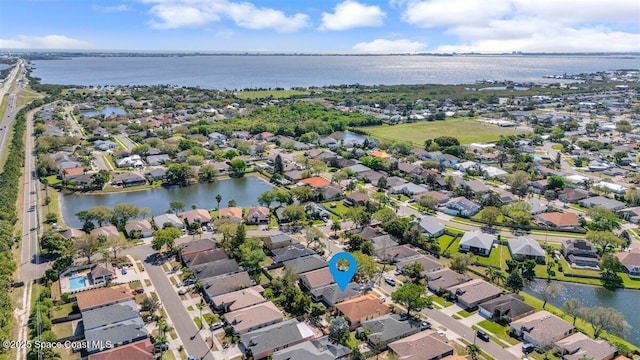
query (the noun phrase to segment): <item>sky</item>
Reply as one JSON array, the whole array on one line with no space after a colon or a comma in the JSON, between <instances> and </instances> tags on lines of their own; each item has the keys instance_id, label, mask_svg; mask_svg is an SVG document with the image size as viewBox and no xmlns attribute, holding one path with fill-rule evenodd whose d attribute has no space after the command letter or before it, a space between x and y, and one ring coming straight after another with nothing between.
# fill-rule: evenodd
<instances>
[{"instance_id":1,"label":"sky","mask_svg":"<svg viewBox=\"0 0 640 360\"><path fill-rule=\"evenodd\" d=\"M364 53L477 52L483 53L524 52L640 52L640 0L359 0L63 0L0 0L0 49L52 49L245 52Z\"/></svg>"}]
</instances>

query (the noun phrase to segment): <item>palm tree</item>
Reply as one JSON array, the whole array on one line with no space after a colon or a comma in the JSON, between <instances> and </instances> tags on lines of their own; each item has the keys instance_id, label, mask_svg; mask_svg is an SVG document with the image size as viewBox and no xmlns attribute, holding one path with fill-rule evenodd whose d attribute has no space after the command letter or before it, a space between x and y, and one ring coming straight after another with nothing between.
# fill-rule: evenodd
<instances>
[{"instance_id":1,"label":"palm tree","mask_svg":"<svg viewBox=\"0 0 640 360\"><path fill-rule=\"evenodd\" d=\"M497 271L498 270L491 266L488 266L485 271L485 275L489 281L489 282L494 283L496 278Z\"/></svg>"},{"instance_id":2,"label":"palm tree","mask_svg":"<svg viewBox=\"0 0 640 360\"><path fill-rule=\"evenodd\" d=\"M334 231L334 238L338 239L337 232L337 231L341 230L341 225L342 225L340 221L339 220L335 220L331 225L331 230Z\"/></svg>"},{"instance_id":3,"label":"palm tree","mask_svg":"<svg viewBox=\"0 0 640 360\"><path fill-rule=\"evenodd\" d=\"M200 325L200 329L202 329L204 325L202 315L202 310L206 307L206 303L201 299L200 303L197 304L197 307L199 311Z\"/></svg>"},{"instance_id":4,"label":"palm tree","mask_svg":"<svg viewBox=\"0 0 640 360\"><path fill-rule=\"evenodd\" d=\"M505 279L506 281L506 276L504 272L500 271L497 271L494 276L496 277L494 277L496 284L500 283L498 284L504 285Z\"/></svg>"},{"instance_id":5,"label":"palm tree","mask_svg":"<svg viewBox=\"0 0 640 360\"><path fill-rule=\"evenodd\" d=\"M477 360L480 352L480 348L476 345L475 344L471 344L467 346L467 351L470 356L471 356L472 360Z\"/></svg>"},{"instance_id":6,"label":"palm tree","mask_svg":"<svg viewBox=\"0 0 640 360\"><path fill-rule=\"evenodd\" d=\"M215 199L217 203L217 210L219 210L219 205L222 200L222 196L219 194L217 194L215 198Z\"/></svg>"}]
</instances>

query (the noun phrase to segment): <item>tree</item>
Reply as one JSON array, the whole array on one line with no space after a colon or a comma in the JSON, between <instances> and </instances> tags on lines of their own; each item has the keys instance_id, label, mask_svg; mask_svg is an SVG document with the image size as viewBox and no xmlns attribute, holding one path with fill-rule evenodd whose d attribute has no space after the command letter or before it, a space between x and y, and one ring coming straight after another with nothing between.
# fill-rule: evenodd
<instances>
[{"instance_id":1,"label":"tree","mask_svg":"<svg viewBox=\"0 0 640 360\"><path fill-rule=\"evenodd\" d=\"M313 198L314 194L313 190L310 186L306 185L302 185L304 186L296 186L291 189L291 193L293 197L300 201L302 203L308 202L309 201Z\"/></svg>"},{"instance_id":2,"label":"tree","mask_svg":"<svg viewBox=\"0 0 640 360\"><path fill-rule=\"evenodd\" d=\"M166 180L169 184L186 185L189 181L194 175L191 168L188 164L184 163L185 164L170 164L167 169Z\"/></svg>"},{"instance_id":3,"label":"tree","mask_svg":"<svg viewBox=\"0 0 640 360\"><path fill-rule=\"evenodd\" d=\"M218 174L218 171L214 164L205 164L200 167L199 171L198 176L200 182L213 182Z\"/></svg>"},{"instance_id":4,"label":"tree","mask_svg":"<svg viewBox=\"0 0 640 360\"><path fill-rule=\"evenodd\" d=\"M111 238L107 238L107 240L105 244L108 249L113 252L113 258L114 260L118 258L118 253L123 250L128 248L131 247L131 243L124 239L120 237L109 237Z\"/></svg>"},{"instance_id":5,"label":"tree","mask_svg":"<svg viewBox=\"0 0 640 360\"><path fill-rule=\"evenodd\" d=\"M160 305L159 301L150 296L147 296L142 300L141 305L141 310L149 313L152 314L159 309Z\"/></svg>"},{"instance_id":6,"label":"tree","mask_svg":"<svg viewBox=\"0 0 640 360\"><path fill-rule=\"evenodd\" d=\"M158 252L162 247L166 245L171 251L174 249L174 243L175 239L179 238L182 234L180 230L174 227L169 227L157 230L153 233L152 248Z\"/></svg>"},{"instance_id":7,"label":"tree","mask_svg":"<svg viewBox=\"0 0 640 360\"><path fill-rule=\"evenodd\" d=\"M113 212L113 216L119 228L123 229L127 221L130 219L136 218L139 214L140 210L134 205L129 203L120 203L114 206Z\"/></svg>"},{"instance_id":8,"label":"tree","mask_svg":"<svg viewBox=\"0 0 640 360\"><path fill-rule=\"evenodd\" d=\"M282 158L279 153L275 158L274 161L274 172L278 174L283 174L284 172L284 167L282 159Z\"/></svg>"},{"instance_id":9,"label":"tree","mask_svg":"<svg viewBox=\"0 0 640 360\"><path fill-rule=\"evenodd\" d=\"M308 168L312 170L313 173L317 176L319 176L321 172L326 172L328 169L328 167L323 161L319 160L310 160L309 163Z\"/></svg>"},{"instance_id":10,"label":"tree","mask_svg":"<svg viewBox=\"0 0 640 360\"><path fill-rule=\"evenodd\" d=\"M576 318L580 315L582 311L582 307L579 299L575 298L571 298L563 303L563 309L566 314L570 315L573 319L573 326L575 326L576 320Z\"/></svg>"},{"instance_id":11,"label":"tree","mask_svg":"<svg viewBox=\"0 0 640 360\"><path fill-rule=\"evenodd\" d=\"M564 188L565 184L565 180L562 176L553 175L548 178L547 187L546 185L547 190L560 190Z\"/></svg>"},{"instance_id":12,"label":"tree","mask_svg":"<svg viewBox=\"0 0 640 360\"><path fill-rule=\"evenodd\" d=\"M371 256L367 255L360 251L356 251L352 253L352 254L356 261L357 267L356 272L354 276L354 281L360 283L364 283L369 281L373 279L379 272L378 265L375 261Z\"/></svg>"},{"instance_id":13,"label":"tree","mask_svg":"<svg viewBox=\"0 0 640 360\"><path fill-rule=\"evenodd\" d=\"M317 228L312 226L308 226L305 231L305 237L307 242L307 246L314 250L318 250L326 245L322 242L324 235L321 230Z\"/></svg>"},{"instance_id":14,"label":"tree","mask_svg":"<svg viewBox=\"0 0 640 360\"><path fill-rule=\"evenodd\" d=\"M386 177L382 176L378 181L377 186L379 190L383 190L387 188L388 188L388 181Z\"/></svg>"},{"instance_id":15,"label":"tree","mask_svg":"<svg viewBox=\"0 0 640 360\"><path fill-rule=\"evenodd\" d=\"M290 193L284 190L274 190L274 201L278 202L280 207L284 204L288 204L292 202L292 197Z\"/></svg>"},{"instance_id":16,"label":"tree","mask_svg":"<svg viewBox=\"0 0 640 360\"><path fill-rule=\"evenodd\" d=\"M478 360L479 355L480 353L480 349L477 345L473 344L469 344L466 349L468 353L472 360Z\"/></svg>"},{"instance_id":17,"label":"tree","mask_svg":"<svg viewBox=\"0 0 640 360\"><path fill-rule=\"evenodd\" d=\"M334 220L331 225L330 229L333 231L334 231L334 238L338 239L337 231L340 231L342 223L341 224L340 220Z\"/></svg>"},{"instance_id":18,"label":"tree","mask_svg":"<svg viewBox=\"0 0 640 360\"><path fill-rule=\"evenodd\" d=\"M284 295L284 307L294 316L299 316L306 315L308 311L311 304L311 299L309 295L304 294L298 287L292 286L285 290Z\"/></svg>"},{"instance_id":19,"label":"tree","mask_svg":"<svg viewBox=\"0 0 640 360\"><path fill-rule=\"evenodd\" d=\"M312 303L311 306L310 312L311 316L317 319L325 314L327 310L326 306L325 306L321 303Z\"/></svg>"},{"instance_id":20,"label":"tree","mask_svg":"<svg viewBox=\"0 0 640 360\"><path fill-rule=\"evenodd\" d=\"M432 196L428 195L426 195L419 198L418 204L423 207L427 208L431 210L435 210L437 208L438 204L438 200Z\"/></svg>"},{"instance_id":21,"label":"tree","mask_svg":"<svg viewBox=\"0 0 640 360\"><path fill-rule=\"evenodd\" d=\"M257 199L259 204L270 208L270 204L275 201L275 193L273 190L269 190L260 194Z\"/></svg>"},{"instance_id":22,"label":"tree","mask_svg":"<svg viewBox=\"0 0 640 360\"><path fill-rule=\"evenodd\" d=\"M418 262L414 262L409 264L408 264L402 268L403 274L409 277L414 282L419 282L422 277L422 273L424 270L424 268L422 264Z\"/></svg>"},{"instance_id":23,"label":"tree","mask_svg":"<svg viewBox=\"0 0 640 360\"><path fill-rule=\"evenodd\" d=\"M349 325L347 321L344 317L338 316L331 321L329 328L329 338L341 344L346 344L349 338Z\"/></svg>"},{"instance_id":24,"label":"tree","mask_svg":"<svg viewBox=\"0 0 640 360\"><path fill-rule=\"evenodd\" d=\"M111 221L113 217L113 210L106 206L97 206L89 209L89 217L94 220L98 223L98 227L102 227L104 223Z\"/></svg>"},{"instance_id":25,"label":"tree","mask_svg":"<svg viewBox=\"0 0 640 360\"><path fill-rule=\"evenodd\" d=\"M180 212L184 211L184 210L186 206L185 202L180 200L174 200L170 202L170 211L176 214L180 213Z\"/></svg>"},{"instance_id":26,"label":"tree","mask_svg":"<svg viewBox=\"0 0 640 360\"><path fill-rule=\"evenodd\" d=\"M219 194L217 194L215 198L216 202L217 202L217 206L216 210L219 210L219 206L221 201L222 201L222 196Z\"/></svg>"},{"instance_id":27,"label":"tree","mask_svg":"<svg viewBox=\"0 0 640 360\"><path fill-rule=\"evenodd\" d=\"M282 216L292 222L295 227L300 220L304 219L305 215L305 211L303 207L299 205L287 205L282 211Z\"/></svg>"},{"instance_id":28,"label":"tree","mask_svg":"<svg viewBox=\"0 0 640 360\"><path fill-rule=\"evenodd\" d=\"M489 227L492 227L497 221L497 220L501 214L501 210L494 206L488 206L483 209L480 214L480 219L486 223Z\"/></svg>"},{"instance_id":29,"label":"tree","mask_svg":"<svg viewBox=\"0 0 640 360\"><path fill-rule=\"evenodd\" d=\"M512 174L507 176L507 181L511 186L511 191L515 194L520 196L524 196L527 191L529 178L529 174L526 172L521 170L517 170Z\"/></svg>"},{"instance_id":30,"label":"tree","mask_svg":"<svg viewBox=\"0 0 640 360\"><path fill-rule=\"evenodd\" d=\"M517 294L520 291L524 288L524 283L519 271L516 270L511 272L507 278L504 286L512 292Z\"/></svg>"},{"instance_id":31,"label":"tree","mask_svg":"<svg viewBox=\"0 0 640 360\"><path fill-rule=\"evenodd\" d=\"M91 264L91 257L98 252L103 248L103 244L98 237L94 235L86 234L75 240L75 245L76 249L80 255L86 257L88 264Z\"/></svg>"},{"instance_id":32,"label":"tree","mask_svg":"<svg viewBox=\"0 0 640 360\"><path fill-rule=\"evenodd\" d=\"M594 337L598 338L603 331L616 335L621 335L630 328L630 326L621 313L613 308L601 307L593 307L591 308L583 308L582 317L592 326L594 333Z\"/></svg>"},{"instance_id":33,"label":"tree","mask_svg":"<svg viewBox=\"0 0 640 360\"><path fill-rule=\"evenodd\" d=\"M550 202L556 199L557 197L557 195L555 191L551 190L546 190L544 194L545 199L549 202Z\"/></svg>"},{"instance_id":34,"label":"tree","mask_svg":"<svg viewBox=\"0 0 640 360\"><path fill-rule=\"evenodd\" d=\"M548 282L544 287L542 293L543 304L542 308L545 309L546 305L549 300L554 298L558 296L562 290L562 286L558 283L554 282Z\"/></svg>"},{"instance_id":35,"label":"tree","mask_svg":"<svg viewBox=\"0 0 640 360\"><path fill-rule=\"evenodd\" d=\"M73 253L74 244L72 240L66 238L59 233L54 231L49 230L44 233L40 239L40 246L43 253L52 258L59 258L57 257L68 255Z\"/></svg>"},{"instance_id":36,"label":"tree","mask_svg":"<svg viewBox=\"0 0 640 360\"><path fill-rule=\"evenodd\" d=\"M230 172L233 177L243 177L247 166L245 161L241 159L235 159L230 161Z\"/></svg>"},{"instance_id":37,"label":"tree","mask_svg":"<svg viewBox=\"0 0 640 360\"><path fill-rule=\"evenodd\" d=\"M623 270L623 266L618 258L611 254L607 253L602 256L600 261L599 266L602 271L601 275L602 281L604 286L610 288L616 287L620 287L622 280L617 273Z\"/></svg>"},{"instance_id":38,"label":"tree","mask_svg":"<svg viewBox=\"0 0 640 360\"><path fill-rule=\"evenodd\" d=\"M383 208L374 213L372 217L382 223L386 223L396 218L397 217L393 209L386 207Z\"/></svg>"},{"instance_id":39,"label":"tree","mask_svg":"<svg viewBox=\"0 0 640 360\"><path fill-rule=\"evenodd\" d=\"M616 122L616 130L624 134L630 132L632 129L633 128L629 121L625 120L621 120L621 121Z\"/></svg>"},{"instance_id":40,"label":"tree","mask_svg":"<svg viewBox=\"0 0 640 360\"><path fill-rule=\"evenodd\" d=\"M395 291L391 295L393 301L404 305L407 309L407 315L409 315L412 310L420 311L425 307L429 305L429 300L424 294L426 289L424 285L409 282L403 284Z\"/></svg>"},{"instance_id":41,"label":"tree","mask_svg":"<svg viewBox=\"0 0 640 360\"><path fill-rule=\"evenodd\" d=\"M455 271L462 274L466 272L467 268L472 264L473 260L473 255L468 253L455 253L451 259L450 268Z\"/></svg>"},{"instance_id":42,"label":"tree","mask_svg":"<svg viewBox=\"0 0 640 360\"><path fill-rule=\"evenodd\" d=\"M229 208L234 207L238 206L237 205L237 201L234 199L230 199L227 204Z\"/></svg>"},{"instance_id":43,"label":"tree","mask_svg":"<svg viewBox=\"0 0 640 360\"><path fill-rule=\"evenodd\" d=\"M622 245L625 242L617 236L611 231L591 231L591 230L586 233L585 239L596 245L601 247L603 252L609 251L609 247L617 247Z\"/></svg>"},{"instance_id":44,"label":"tree","mask_svg":"<svg viewBox=\"0 0 640 360\"><path fill-rule=\"evenodd\" d=\"M596 206L587 210L587 215L591 217L590 229L597 231L611 231L615 229L619 229L621 226L618 216L612 211L608 209L601 206Z\"/></svg>"}]
</instances>

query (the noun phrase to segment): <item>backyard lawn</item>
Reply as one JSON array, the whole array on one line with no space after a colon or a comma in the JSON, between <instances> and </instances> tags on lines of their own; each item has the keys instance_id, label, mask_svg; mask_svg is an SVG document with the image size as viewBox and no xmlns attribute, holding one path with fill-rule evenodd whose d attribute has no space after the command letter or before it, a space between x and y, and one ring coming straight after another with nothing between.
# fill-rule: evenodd
<instances>
[{"instance_id":1,"label":"backyard lawn","mask_svg":"<svg viewBox=\"0 0 640 360\"><path fill-rule=\"evenodd\" d=\"M508 335L509 326L499 324L495 322L488 320L483 320L476 325L478 325L496 336L512 345L516 344L520 341Z\"/></svg>"},{"instance_id":2,"label":"backyard lawn","mask_svg":"<svg viewBox=\"0 0 640 360\"><path fill-rule=\"evenodd\" d=\"M480 122L469 118L462 117L460 118L448 118L444 121L435 121L431 122L423 121L409 124L391 125L387 125L368 127L364 129L374 138L390 140L407 141L419 146L423 146L426 140L435 138L441 136L451 136L455 137L463 144L492 141L498 140L499 135L506 135L523 133L523 131L486 124Z\"/></svg>"},{"instance_id":3,"label":"backyard lawn","mask_svg":"<svg viewBox=\"0 0 640 360\"><path fill-rule=\"evenodd\" d=\"M485 265L491 266L502 269L507 269L506 261L511 259L511 255L509 250L507 246L501 245L496 246L498 247L493 248L491 252L489 257L480 256L476 256L475 259L478 263Z\"/></svg>"}]
</instances>

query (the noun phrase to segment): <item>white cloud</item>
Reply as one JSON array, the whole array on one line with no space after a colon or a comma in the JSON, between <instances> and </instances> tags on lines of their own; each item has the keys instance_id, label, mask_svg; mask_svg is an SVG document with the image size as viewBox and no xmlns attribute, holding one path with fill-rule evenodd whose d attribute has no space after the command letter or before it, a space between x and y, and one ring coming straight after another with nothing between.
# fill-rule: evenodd
<instances>
[{"instance_id":1,"label":"white cloud","mask_svg":"<svg viewBox=\"0 0 640 360\"><path fill-rule=\"evenodd\" d=\"M403 21L421 27L430 27L446 25L460 25L467 24L478 25L487 23L491 19L505 15L511 10L508 0L430 0L428 1L419 1L409 2L402 16Z\"/></svg>"},{"instance_id":2,"label":"white cloud","mask_svg":"<svg viewBox=\"0 0 640 360\"><path fill-rule=\"evenodd\" d=\"M165 29L187 27L203 27L215 22L221 21L224 17L232 19L237 26L249 29L271 29L281 32L292 32L304 27L309 26L308 15L301 13L297 13L288 17L284 12L270 8L258 7L248 2L234 2L226 0L142 0L143 2L153 4L149 12L156 17L149 23L155 28Z\"/></svg>"},{"instance_id":3,"label":"white cloud","mask_svg":"<svg viewBox=\"0 0 640 360\"><path fill-rule=\"evenodd\" d=\"M362 42L353 46L354 50L362 52L383 53L414 53L422 51L426 49L427 44L415 41L411 41L407 39L392 40L380 39L376 39L370 42Z\"/></svg>"},{"instance_id":4,"label":"white cloud","mask_svg":"<svg viewBox=\"0 0 640 360\"><path fill-rule=\"evenodd\" d=\"M346 30L359 27L374 27L383 25L386 14L379 6L369 5L362 4L353 0L347 0L335 6L334 14L323 12L322 17L323 22L319 30Z\"/></svg>"},{"instance_id":5,"label":"white cloud","mask_svg":"<svg viewBox=\"0 0 640 360\"><path fill-rule=\"evenodd\" d=\"M227 8L223 11L230 16L238 26L250 29L273 29L280 32L292 32L308 26L308 17L306 14L298 13L288 18L283 12L269 8L258 8L250 3L242 2L244 3L229 3Z\"/></svg>"},{"instance_id":6,"label":"white cloud","mask_svg":"<svg viewBox=\"0 0 640 360\"><path fill-rule=\"evenodd\" d=\"M532 16L542 17L546 19L551 19L565 23L569 22L573 23L586 22L637 22L640 15L640 2L631 0L606 0L608 1L597 0L563 1L553 0L513 0L514 5L519 14L528 14Z\"/></svg>"},{"instance_id":7,"label":"white cloud","mask_svg":"<svg viewBox=\"0 0 640 360\"><path fill-rule=\"evenodd\" d=\"M75 39L62 35L29 36L23 35L17 35L15 39L0 39L0 48L32 49L83 49L90 48L91 44L86 41Z\"/></svg>"}]
</instances>

